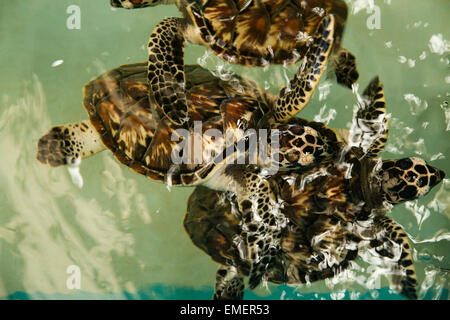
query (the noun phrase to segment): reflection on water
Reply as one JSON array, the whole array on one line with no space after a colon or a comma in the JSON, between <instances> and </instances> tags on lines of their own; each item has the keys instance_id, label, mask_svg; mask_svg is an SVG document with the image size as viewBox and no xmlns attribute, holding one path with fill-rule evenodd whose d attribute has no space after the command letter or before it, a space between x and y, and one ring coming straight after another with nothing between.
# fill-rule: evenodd
<instances>
[{"instance_id":1,"label":"reflection on water","mask_svg":"<svg viewBox=\"0 0 450 320\"><path fill-rule=\"evenodd\" d=\"M65 297L72 298L148 298L152 299L199 298L208 299L212 296L216 264L191 244L182 227L182 219L191 188L172 188L169 192L164 185L149 181L118 164L108 151L82 162L78 168L47 169L35 160L37 139L52 126L87 118L81 104L81 86L101 72L125 63L145 60L145 51L141 49L153 25L162 17L179 14L172 6L140 11L132 16L121 11L111 11L107 5L85 0L79 2L84 18L81 30L54 29L54 25L65 25L65 5L19 4L13 8L0 3L0 20L4 23L0 31L0 63L5 66L0 79L0 297L31 298ZM448 85L448 25L444 17L449 8L447 1L435 1L433 6L421 0L373 2L381 7L382 30L368 30L365 26L368 15L364 9L373 1L347 1L355 4L344 39L345 46L357 55L360 68L362 88L375 74L379 74L385 85L392 129L384 157L419 156L432 160L430 164L450 173ZM418 297L428 299L449 299L450 183L447 179L425 198L396 207L391 216L402 225L412 240L420 288ZM271 285L246 294L246 298L301 299L358 299L400 297L389 289L383 265L368 251L348 270L329 280L297 287ZM331 127L344 128L349 126L355 100L354 95L336 86L333 79L324 79L309 107L302 112L302 117L329 122ZM295 73L295 67L244 68L225 64L202 48L190 45L186 51L186 63L200 63L222 77L229 77L231 71L243 74L275 93ZM69 290L66 285L67 267L77 265L81 271L81 290ZM4 34L15 27L30 47L25 51L13 37ZM123 38L124 44L115 49L118 36ZM19 21L30 21L30 26L16 26ZM62 47L57 43L68 39L68 47ZM411 11L402 16L398 13L406 8ZM436 14L436 5L444 8ZM138 32L131 26L143 26ZM54 34L43 40L42 34Z\"/></svg>"}]
</instances>

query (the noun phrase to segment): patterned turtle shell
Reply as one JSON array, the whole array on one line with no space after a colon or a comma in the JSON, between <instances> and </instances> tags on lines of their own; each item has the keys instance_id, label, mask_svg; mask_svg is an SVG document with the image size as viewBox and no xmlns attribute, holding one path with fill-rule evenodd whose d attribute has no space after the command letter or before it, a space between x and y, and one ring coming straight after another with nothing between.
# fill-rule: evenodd
<instances>
[{"instance_id":1,"label":"patterned turtle shell","mask_svg":"<svg viewBox=\"0 0 450 320\"><path fill-rule=\"evenodd\" d=\"M179 142L171 136L176 131L171 123L160 121L152 110L148 97L147 68L146 63L140 63L121 66L105 73L85 85L83 90L84 96L84 105L89 115L91 123L100 136L103 143L121 163L126 165L136 172L158 181L165 182L169 179L172 185L189 185L199 183L215 170L216 162L203 163L196 165L181 164L176 172L169 172L173 164L171 157L171 152ZM270 93L261 93L255 84L237 77L232 81L224 81L214 76L208 71L198 66L186 65L187 72L188 102L191 108L190 116L193 121L202 121L202 132L214 128L221 131L228 127L236 128L238 120L242 117L243 112L249 115L246 122L249 126L255 127L257 122L269 107L267 103ZM148 153L150 148L159 148L161 152L152 152L157 156L150 157ZM155 138L155 132L159 133Z\"/></svg>"},{"instance_id":2,"label":"patterned turtle shell","mask_svg":"<svg viewBox=\"0 0 450 320\"><path fill-rule=\"evenodd\" d=\"M205 43L210 44L211 49L218 55L230 62L246 65L256 65L260 66L270 63L280 64L289 63L294 63L304 57L311 37L315 32L322 18L328 14L332 14L336 17L335 46L339 46L347 16L347 7L344 1L338 0L262 0L258 1L250 0L207 0L195 1L191 0L188 10L193 21L200 30L201 37Z\"/></svg>"}]
</instances>

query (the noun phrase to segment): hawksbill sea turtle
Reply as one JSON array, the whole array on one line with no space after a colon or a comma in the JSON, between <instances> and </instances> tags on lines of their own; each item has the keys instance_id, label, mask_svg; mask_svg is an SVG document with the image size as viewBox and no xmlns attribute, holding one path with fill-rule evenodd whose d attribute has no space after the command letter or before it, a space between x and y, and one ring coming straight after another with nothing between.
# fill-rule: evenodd
<instances>
[{"instance_id":1,"label":"hawksbill sea turtle","mask_svg":"<svg viewBox=\"0 0 450 320\"><path fill-rule=\"evenodd\" d=\"M104 74L88 83L84 88L84 104L90 119L76 123L54 127L39 140L37 158L40 162L55 166L67 164L75 159L87 157L107 148L113 153L118 161L150 179L174 185L191 186L202 184L217 190L228 190L236 193L241 211L249 213L247 221L249 230L247 242L252 256L253 266L250 278L250 287L255 288L259 284L268 266L265 257L270 261L274 259L271 252L278 252L281 226L285 224L285 218L279 214L278 204L267 178L267 167L290 170L313 167L317 163L331 161L338 156L337 141L334 132L321 123L292 118L307 105L324 70L334 41L335 19L330 15L321 21L303 64L286 89L282 88L277 96L262 91L254 84L242 79L228 82L215 78L204 69L194 66L189 68L187 87L190 116L195 124L187 129L188 137L180 133L182 129L147 101L151 87L145 79L144 64L125 65ZM227 132L232 129L239 133L252 128L260 135L255 139L237 134L230 143L222 137L216 137L211 131ZM259 141L264 132L268 138L265 151L258 150L255 162L248 161L254 154L250 141ZM199 142L202 147L199 158L194 153L194 158L180 146L184 142L190 145L190 141ZM196 139L195 120L201 123L200 139ZM235 161L240 149L244 155L244 164ZM260 246L259 235L263 229L265 246ZM176 155L180 153L185 161L178 162ZM272 149L272 141L280 142Z\"/></svg>"},{"instance_id":2,"label":"hawksbill sea turtle","mask_svg":"<svg viewBox=\"0 0 450 320\"><path fill-rule=\"evenodd\" d=\"M37 157L40 162L55 166L71 163L74 159L88 157L102 150L109 149L118 161L135 171L153 180L180 186L205 185L213 190L234 192L239 210L244 216L246 252L251 265L249 287L254 289L276 261L281 248L282 231L288 220L281 210L277 197L277 190L270 182L270 177L265 169L274 165L281 170L301 172L338 161L342 154L342 139L330 128L321 123L293 117L307 105L324 70L334 41L335 19L331 14L322 20L302 66L286 88L282 88L277 96L261 90L254 84L241 78L228 82L214 77L208 71L197 66L188 66L186 86L190 117L195 124L187 129L188 137L180 134L180 127L172 122L157 106L149 103L148 92L152 90L146 79L146 64L125 65L105 73L84 86L84 104L90 120L54 127L39 140ZM272 150L269 142L265 152L259 152L255 163L240 164L227 160L236 158L236 146L242 140L247 141L249 136L241 136L229 143L210 133L212 129L219 131L257 129L257 135L262 129L276 133L266 135L279 143L279 147ZM189 155L186 162L176 163L173 156L180 152L180 143L196 135L195 120L202 123L200 143L202 147L200 162L195 162ZM377 91L372 100L375 107L366 112L361 112L358 119L369 123L384 113L384 95ZM387 133L384 125L378 125L379 136L367 154L376 154L385 141ZM248 159L252 153L248 143L244 143L244 153Z\"/></svg>"},{"instance_id":3,"label":"hawksbill sea turtle","mask_svg":"<svg viewBox=\"0 0 450 320\"><path fill-rule=\"evenodd\" d=\"M345 131L341 130L336 134L342 151L340 159L334 163L324 162L308 170L279 172L268 179L281 205L281 213L288 219L281 233L281 247L265 276L266 280L274 283L303 284L333 277L349 267L351 261L356 259L361 250L369 249L386 262L395 289L408 299L417 299L417 280L413 260L412 247L402 226L386 214L397 204L423 197L445 178L444 172L427 164L424 160L414 157L403 158L398 160L382 159L379 156L387 140L388 126L383 87L377 76L363 93L363 103L356 114L353 131L358 137L359 144L352 143ZM248 216L240 211L233 193L218 191L199 185L189 198L187 212L184 219L184 226L193 243L220 264L216 277L214 299L243 299L245 286L244 279L251 271L251 255L247 252L248 229L244 221ZM361 138L361 133L371 136L371 144ZM258 238L264 239L263 229Z\"/></svg>"},{"instance_id":4,"label":"hawksbill sea turtle","mask_svg":"<svg viewBox=\"0 0 450 320\"><path fill-rule=\"evenodd\" d=\"M358 78L355 56L340 46L348 12L345 2L341 0L136 0L111 0L111 6L131 9L148 7L163 4L176 4L182 14L181 18L171 17L163 19L154 28L148 41L148 78L152 102L175 124L184 125L189 121L189 104L186 100L184 65L184 49L186 40L192 43L205 45L220 57L229 62L250 66L262 66L270 64L292 64L304 58L307 54L324 17L333 15L336 21L334 29L334 45L330 55L337 82L351 88Z\"/></svg>"}]
</instances>

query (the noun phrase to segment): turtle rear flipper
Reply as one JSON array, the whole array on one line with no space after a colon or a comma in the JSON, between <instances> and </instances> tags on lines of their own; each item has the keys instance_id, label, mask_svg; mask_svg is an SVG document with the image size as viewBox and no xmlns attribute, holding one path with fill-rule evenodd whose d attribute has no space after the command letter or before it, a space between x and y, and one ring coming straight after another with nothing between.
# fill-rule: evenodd
<instances>
[{"instance_id":1,"label":"turtle rear flipper","mask_svg":"<svg viewBox=\"0 0 450 320\"><path fill-rule=\"evenodd\" d=\"M375 158L381 153L385 146L387 141L388 133L389 118L386 114L386 103L383 85L377 76L369 84L362 94L363 102L358 111L354 122L353 129L355 134L352 138L353 142L356 142L364 151L366 158Z\"/></svg>"},{"instance_id":2,"label":"turtle rear flipper","mask_svg":"<svg viewBox=\"0 0 450 320\"><path fill-rule=\"evenodd\" d=\"M371 241L370 246L375 248L376 253L383 257L386 257L390 259L397 259L392 269L393 272L392 281L397 290L408 299L417 300L417 285L418 285L415 268L413 263L412 252L412 248L409 242L407 235L399 224L395 222L392 218L384 216L385 217L378 218L375 222L377 230L377 235L375 239Z\"/></svg>"},{"instance_id":3,"label":"turtle rear flipper","mask_svg":"<svg viewBox=\"0 0 450 320\"><path fill-rule=\"evenodd\" d=\"M335 19L333 15L329 15L323 19L318 28L315 36L302 65L296 75L290 82L289 89L285 88L281 89L279 96L275 104L275 109L274 116L277 122L283 122L288 120L293 117L305 107L308 103L313 94L315 88L318 83L326 65L328 57L332 48L335 23Z\"/></svg>"},{"instance_id":4,"label":"turtle rear flipper","mask_svg":"<svg viewBox=\"0 0 450 320\"><path fill-rule=\"evenodd\" d=\"M352 89L353 84L358 80L359 76L356 65L356 57L349 51L340 47L334 55L333 53L333 59L332 63L334 68L334 72L336 76L336 81L340 84L349 88Z\"/></svg>"},{"instance_id":5,"label":"turtle rear flipper","mask_svg":"<svg viewBox=\"0 0 450 320\"><path fill-rule=\"evenodd\" d=\"M79 158L83 159L92 155L105 149L98 134L88 120L87 120L76 123L58 126L54 127L39 139L38 145L37 158L41 163L49 165L53 167L74 163L75 160Z\"/></svg>"},{"instance_id":6,"label":"turtle rear flipper","mask_svg":"<svg viewBox=\"0 0 450 320\"><path fill-rule=\"evenodd\" d=\"M219 268L216 275L216 283L215 290L213 298L215 300L242 300L244 295L245 284L242 276L240 276L235 267L222 265Z\"/></svg>"},{"instance_id":7,"label":"turtle rear flipper","mask_svg":"<svg viewBox=\"0 0 450 320\"><path fill-rule=\"evenodd\" d=\"M336 18L335 39L331 62L333 68L330 70L335 76L338 83L351 89L353 84L358 80L359 76L356 65L356 56L346 49L343 48L341 42L342 40L346 22L348 17L348 9L344 2L345 1L329 1L329 14L333 14Z\"/></svg>"},{"instance_id":8,"label":"turtle rear flipper","mask_svg":"<svg viewBox=\"0 0 450 320\"><path fill-rule=\"evenodd\" d=\"M272 271L277 271L272 269L274 269L278 261L280 248L275 247L265 251L261 255L260 261L253 263L250 270L249 277L248 281L249 289L253 290L259 285L264 278L267 279L269 275ZM282 281L287 281L283 276Z\"/></svg>"},{"instance_id":9,"label":"turtle rear flipper","mask_svg":"<svg viewBox=\"0 0 450 320\"><path fill-rule=\"evenodd\" d=\"M280 212L275 194L269 182L266 177L253 170L249 170L244 174L241 192L237 193L239 210L242 214L243 220L243 236L247 245L247 259L250 263L249 286L251 290L257 287L272 267L276 261L278 252L281 250L281 242L282 230L285 226L287 222L286 218Z\"/></svg>"}]
</instances>

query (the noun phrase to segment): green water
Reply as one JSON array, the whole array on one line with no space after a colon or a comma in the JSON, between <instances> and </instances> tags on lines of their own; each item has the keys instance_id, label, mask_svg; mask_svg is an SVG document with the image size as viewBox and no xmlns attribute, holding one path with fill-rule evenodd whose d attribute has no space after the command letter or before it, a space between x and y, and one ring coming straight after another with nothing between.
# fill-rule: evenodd
<instances>
[{"instance_id":1,"label":"green water","mask_svg":"<svg viewBox=\"0 0 450 320\"><path fill-rule=\"evenodd\" d=\"M211 297L217 265L191 243L181 225L191 188L171 188L148 180L116 162L108 151L81 162L82 188L73 183L67 168L50 169L34 160L38 138L53 125L82 120L87 117L82 105L82 86L100 73L124 63L145 61L147 38L154 25L164 17L179 15L174 5L133 11L111 10L108 1L77 0L0 1L0 298L151 298L166 299ZM379 75L385 86L388 110L392 115L390 137L384 157L421 156L450 175L449 150L450 111L448 104L450 88L449 49L449 22L450 2L446 0L408 0L374 1L380 8L381 29L369 29L366 22L374 14L358 7L371 1L348 1L355 9L349 18L343 45L357 56L360 73L360 92L374 75ZM396 207L391 214L405 229L412 239L420 287L419 296L426 299L449 299L450 184L448 179L423 199ZM387 289L388 282L364 262L358 260L358 266L350 273L333 281L324 281L296 288L271 286L246 293L248 298L297 299L342 298L346 299L375 298L396 299L401 297ZM275 93L297 69L271 66L268 70L231 66L210 55L203 47L187 45L186 63L200 63L212 70L231 70L251 78ZM319 89L301 116L312 120L324 106L323 119L334 109L337 115L329 122L332 127L346 127L351 119L355 97L350 91L335 85L333 80L322 79L322 94L327 84L331 84L329 95L321 100ZM81 272L81 290L67 288L67 269L70 265L77 265ZM70 5L78 5L81 11L81 29L68 29L65 24L70 15L66 11ZM429 48L432 37L445 48Z\"/></svg>"}]
</instances>

